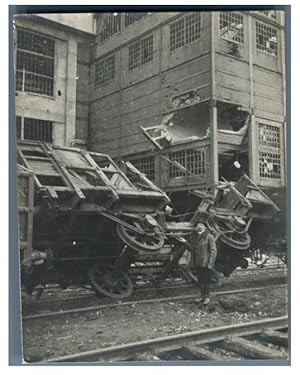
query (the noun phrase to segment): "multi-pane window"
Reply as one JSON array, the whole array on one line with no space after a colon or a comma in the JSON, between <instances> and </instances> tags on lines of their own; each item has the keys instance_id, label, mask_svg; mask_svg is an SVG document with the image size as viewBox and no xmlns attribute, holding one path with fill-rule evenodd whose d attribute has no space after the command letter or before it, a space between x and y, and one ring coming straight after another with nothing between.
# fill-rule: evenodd
<instances>
[{"instance_id":1,"label":"multi-pane window","mask_svg":"<svg viewBox=\"0 0 300 375\"><path fill-rule=\"evenodd\" d=\"M112 14L107 14L105 17L104 23L98 36L98 42L101 44L115 34L119 33L121 29L121 14L117 13L110 13ZM99 25L101 22L101 18L99 18Z\"/></svg>"},{"instance_id":2,"label":"multi-pane window","mask_svg":"<svg viewBox=\"0 0 300 375\"><path fill-rule=\"evenodd\" d=\"M196 40L200 39L201 21L201 12L195 12L197 13L190 14L182 18L175 22L170 25L170 50L172 51Z\"/></svg>"},{"instance_id":3,"label":"multi-pane window","mask_svg":"<svg viewBox=\"0 0 300 375\"><path fill-rule=\"evenodd\" d=\"M152 157L146 157L148 158L143 158L135 160L130 161L141 173L145 174L148 179L152 181L154 181L155 177L155 167L154 158Z\"/></svg>"},{"instance_id":4,"label":"multi-pane window","mask_svg":"<svg viewBox=\"0 0 300 375\"><path fill-rule=\"evenodd\" d=\"M46 142L52 142L53 134L53 126L52 122L30 118L26 118L16 117L17 134L17 138L24 140L34 140Z\"/></svg>"},{"instance_id":5,"label":"multi-pane window","mask_svg":"<svg viewBox=\"0 0 300 375\"><path fill-rule=\"evenodd\" d=\"M113 80L115 77L115 57L116 56L113 55L106 57L99 60L95 63L95 87L97 87L106 83Z\"/></svg>"},{"instance_id":6,"label":"multi-pane window","mask_svg":"<svg viewBox=\"0 0 300 375\"><path fill-rule=\"evenodd\" d=\"M146 37L142 39L139 40L130 46L129 47L129 71L130 71L149 62L153 60L153 34L151 34Z\"/></svg>"},{"instance_id":7,"label":"multi-pane window","mask_svg":"<svg viewBox=\"0 0 300 375\"><path fill-rule=\"evenodd\" d=\"M272 19L276 20L277 16L276 15L276 11L274 10L265 10L263 11L259 11L259 12Z\"/></svg>"},{"instance_id":8,"label":"multi-pane window","mask_svg":"<svg viewBox=\"0 0 300 375\"><path fill-rule=\"evenodd\" d=\"M201 14L198 12L199 13L194 13L189 15L185 17L186 29L186 42L187 44L192 42L200 38L201 17Z\"/></svg>"},{"instance_id":9,"label":"multi-pane window","mask_svg":"<svg viewBox=\"0 0 300 375\"><path fill-rule=\"evenodd\" d=\"M257 49L271 54L277 56L277 29L271 26L258 22L256 22L256 45Z\"/></svg>"},{"instance_id":10,"label":"multi-pane window","mask_svg":"<svg viewBox=\"0 0 300 375\"><path fill-rule=\"evenodd\" d=\"M259 141L259 145L273 148L280 149L280 128L275 126L267 125L268 124L259 123L258 126Z\"/></svg>"},{"instance_id":11,"label":"multi-pane window","mask_svg":"<svg viewBox=\"0 0 300 375\"><path fill-rule=\"evenodd\" d=\"M205 150L192 149L190 150L184 150L175 152L170 154L169 157L171 161L176 162L170 165L169 174L171 178L182 177L190 174L193 175L204 175L206 171L205 165L206 161L206 154ZM186 172L182 169L185 168Z\"/></svg>"},{"instance_id":12,"label":"multi-pane window","mask_svg":"<svg viewBox=\"0 0 300 375\"><path fill-rule=\"evenodd\" d=\"M223 11L225 12L220 12L220 33L222 37L223 38L227 40L239 43L243 43L244 38L243 27L243 15L240 14L236 12L228 11Z\"/></svg>"},{"instance_id":13,"label":"multi-pane window","mask_svg":"<svg viewBox=\"0 0 300 375\"><path fill-rule=\"evenodd\" d=\"M138 21L144 17L148 14L144 12L145 13L139 12L141 13L136 12L138 13L125 13L125 28Z\"/></svg>"},{"instance_id":14,"label":"multi-pane window","mask_svg":"<svg viewBox=\"0 0 300 375\"><path fill-rule=\"evenodd\" d=\"M260 177L272 179L280 179L281 177L280 155L281 154L277 154L268 152L259 152L259 173Z\"/></svg>"},{"instance_id":15,"label":"multi-pane window","mask_svg":"<svg viewBox=\"0 0 300 375\"><path fill-rule=\"evenodd\" d=\"M54 75L55 55L55 41L44 36L21 30L18 30L17 35L16 71L16 90L44 94L49 96L53 96Z\"/></svg>"}]
</instances>

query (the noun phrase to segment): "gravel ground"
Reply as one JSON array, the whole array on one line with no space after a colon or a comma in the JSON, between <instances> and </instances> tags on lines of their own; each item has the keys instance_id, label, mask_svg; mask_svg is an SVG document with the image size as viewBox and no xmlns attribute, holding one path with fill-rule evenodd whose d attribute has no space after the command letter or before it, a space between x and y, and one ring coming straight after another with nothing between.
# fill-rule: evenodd
<instances>
[{"instance_id":1,"label":"gravel ground","mask_svg":"<svg viewBox=\"0 0 300 375\"><path fill-rule=\"evenodd\" d=\"M274 285L274 289L268 289L254 293L218 296L213 298L207 307L189 300L162 302L143 304L132 304L125 306L111 307L101 310L80 314L35 320L24 321L23 328L24 359L29 362L36 361L119 344L165 336L196 330L204 329L279 316L287 314L288 305L287 288L278 287ZM232 288L240 288L241 281L236 278L232 278ZM257 275L253 275L253 284L257 279ZM260 280L260 287L265 284ZM247 284L251 285L250 278ZM270 285L268 280L265 285Z\"/></svg>"}]
</instances>

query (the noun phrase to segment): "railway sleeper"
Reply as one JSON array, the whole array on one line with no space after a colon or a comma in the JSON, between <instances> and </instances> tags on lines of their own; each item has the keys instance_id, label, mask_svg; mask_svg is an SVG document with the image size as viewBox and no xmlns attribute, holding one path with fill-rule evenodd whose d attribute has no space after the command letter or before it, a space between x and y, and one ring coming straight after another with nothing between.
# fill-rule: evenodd
<instances>
[{"instance_id":1,"label":"railway sleeper","mask_svg":"<svg viewBox=\"0 0 300 375\"><path fill-rule=\"evenodd\" d=\"M228 360L228 358L227 357L223 355L210 350L205 348L201 346L192 345L190 346L185 346L184 349L191 353L195 358L195 359L204 360L217 360L221 361Z\"/></svg>"},{"instance_id":2,"label":"railway sleeper","mask_svg":"<svg viewBox=\"0 0 300 375\"><path fill-rule=\"evenodd\" d=\"M259 343L248 340L244 338L238 337L228 337L223 341L222 346L227 349L238 353L247 358L258 359L287 359L287 353L278 350L274 350L267 347Z\"/></svg>"},{"instance_id":3,"label":"railway sleeper","mask_svg":"<svg viewBox=\"0 0 300 375\"><path fill-rule=\"evenodd\" d=\"M270 329L264 329L260 335L260 339L261 338L267 342L270 343L284 347L288 347L288 333L286 332L275 331Z\"/></svg>"}]
</instances>

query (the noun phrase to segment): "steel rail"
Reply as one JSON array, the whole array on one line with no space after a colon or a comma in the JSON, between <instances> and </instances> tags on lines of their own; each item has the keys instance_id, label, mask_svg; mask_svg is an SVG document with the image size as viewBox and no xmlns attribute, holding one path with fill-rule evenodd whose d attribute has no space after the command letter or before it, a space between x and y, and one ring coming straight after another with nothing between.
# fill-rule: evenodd
<instances>
[{"instance_id":1,"label":"steel rail","mask_svg":"<svg viewBox=\"0 0 300 375\"><path fill-rule=\"evenodd\" d=\"M271 273L275 271L276 274L276 272L287 271L287 267L283 265L281 266L277 266L272 263L273 264L267 264L263 267L258 267L254 265L249 266L247 269L237 269L232 272L233 277L234 276L239 276L248 275L248 273L250 273L254 275L265 272L270 271ZM62 288L57 284L50 284L44 288L44 293L49 291L53 292ZM68 292L72 292L77 290L81 288L76 286L70 286L72 287L68 287ZM151 268L155 268L155 265L150 265L149 267L147 266L142 266L141 269ZM138 269L140 267L133 267L132 270ZM92 290L91 286L90 288L84 288L87 290ZM22 291L25 291L25 287L22 287ZM151 288L150 286L149 289L155 289L155 287ZM173 286L168 286L171 287Z\"/></svg>"},{"instance_id":2,"label":"steel rail","mask_svg":"<svg viewBox=\"0 0 300 375\"><path fill-rule=\"evenodd\" d=\"M42 299L35 301L25 301L21 304L24 307L32 306L37 307L49 304L58 303L62 303L79 300L87 300L95 298L98 298L97 294L91 289L87 288L87 292L84 294L73 295L69 296L65 295L58 299L53 298ZM135 290L135 296L146 293L154 292L158 292L168 290L173 290L191 288L195 288L198 286L193 283L183 283L176 285L170 285L161 287L161 286L152 286L147 287L143 286L138 286ZM279 273L282 269L278 271L277 267L271 271L273 272L267 275L273 275L275 271ZM254 270L252 275L260 275L262 269L259 269L258 273ZM238 273L233 274L237 277L246 275ZM69 290L68 294L75 293L75 290ZM48 288L44 292L48 293ZM224 286L226 285L225 283L227 280L224 281ZM242 271L248 271L246 270L239 270Z\"/></svg>"},{"instance_id":3,"label":"steel rail","mask_svg":"<svg viewBox=\"0 0 300 375\"><path fill-rule=\"evenodd\" d=\"M37 301L31 302L33 301L27 301L22 303L23 306L39 306L45 304L67 302L71 301L84 299L99 298L95 292L92 290L86 293L73 296L63 296L59 299L41 299ZM134 292L136 296L137 295L154 291L159 291L158 292L162 291L176 289L174 290L195 287L195 285L191 283L184 283L186 284L172 285L160 287L137 287Z\"/></svg>"},{"instance_id":4,"label":"steel rail","mask_svg":"<svg viewBox=\"0 0 300 375\"><path fill-rule=\"evenodd\" d=\"M205 344L223 340L230 336L245 336L259 333L264 329L280 329L288 327L288 316L280 317L245 323L220 327L206 330L201 330L163 337L124 344L98 349L50 359L40 362L42 364L62 362L99 362L101 361L106 362L127 360L135 355L147 352L154 353L179 349L185 346Z\"/></svg>"},{"instance_id":5,"label":"steel rail","mask_svg":"<svg viewBox=\"0 0 300 375\"><path fill-rule=\"evenodd\" d=\"M117 303L113 303L102 305L93 306L74 309L70 309L61 311L45 313L23 316L23 321L46 318L47 317L54 317L72 314L89 312L96 311L108 308L120 307L129 306L133 304L143 304L174 301L177 300L183 300L192 299L198 297L199 293L192 294L181 296L176 296L161 298L148 299L136 301L136 300L129 301ZM212 296L219 296L231 294L235 294L242 293L263 291L267 289L273 289L275 285L271 285L273 286L239 289L214 292L211 293ZM287 284L279 284L275 287L280 288L287 287Z\"/></svg>"}]
</instances>

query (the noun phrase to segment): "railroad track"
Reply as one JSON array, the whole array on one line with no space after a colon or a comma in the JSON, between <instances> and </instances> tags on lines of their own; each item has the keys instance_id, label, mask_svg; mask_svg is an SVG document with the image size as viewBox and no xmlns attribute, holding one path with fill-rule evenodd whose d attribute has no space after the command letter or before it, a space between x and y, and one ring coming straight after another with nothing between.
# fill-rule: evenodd
<instances>
[{"instance_id":1,"label":"railroad track","mask_svg":"<svg viewBox=\"0 0 300 375\"><path fill-rule=\"evenodd\" d=\"M71 288L70 290L65 292L59 299L55 298L47 298L41 299L34 301L27 301L23 302L22 306L40 305L44 304L51 303L51 304L63 301L64 302L77 300L82 299L99 298L103 298L97 295L92 289L88 290L84 293L77 290ZM178 289L191 287L193 284L185 282L180 284L174 285L164 286L142 287L137 287L134 293L144 293L156 291L172 290L176 290ZM59 287L52 289L54 287L51 287L50 291L59 289ZM76 293L76 295L67 296L74 293ZM46 289L45 295L49 291ZM105 298L105 296L102 297Z\"/></svg>"},{"instance_id":2,"label":"railroad track","mask_svg":"<svg viewBox=\"0 0 300 375\"><path fill-rule=\"evenodd\" d=\"M85 293L82 293L81 289L72 287L62 293L59 298L51 298L46 294L59 291L60 287L57 285L51 285L46 287L44 293L46 296L46 298L42 298L38 300L32 301L22 301L23 308L28 306L37 305L39 306L49 304L53 304L61 302L65 303L78 300L83 300L87 299L97 298L97 296L93 290L89 288L86 289ZM246 277L250 274L253 276L260 276L264 273L271 275L278 273L279 274L287 271L286 267L276 267L272 266L267 268L258 268L254 267L250 269L244 270L239 269L234 272L232 277ZM182 282L174 285L144 286L138 286L135 291L135 293L141 293L141 294L155 291L174 290L191 287L194 285L187 282ZM75 293L77 295L71 295Z\"/></svg>"},{"instance_id":3,"label":"railroad track","mask_svg":"<svg viewBox=\"0 0 300 375\"><path fill-rule=\"evenodd\" d=\"M195 298L199 296L199 291L196 293L185 295L176 296L160 298L143 299L139 300L133 300L124 302L101 304L94 306L63 310L51 312L33 314L31 315L23 315L23 321L38 319L49 318L73 314L80 314L88 312L97 311L104 309L116 307L121 307L128 306L134 304L146 304L153 303L174 301L179 300L187 300ZM273 289L274 285L267 286L252 288L237 289L231 290L226 290L214 292L211 293L212 296L220 296L241 293L256 292L263 291L267 289ZM288 284L279 284L275 286L278 288L286 288Z\"/></svg>"},{"instance_id":4,"label":"railroad track","mask_svg":"<svg viewBox=\"0 0 300 375\"><path fill-rule=\"evenodd\" d=\"M46 364L64 362L64 363L77 362L104 362L129 361L136 360L140 361L193 360L213 360L222 361L247 359L264 360L269 359L288 362L289 357L288 344L288 316L283 316L277 318L267 319L246 323L184 333L147 340L135 342L98 349L50 359L39 363Z\"/></svg>"}]
</instances>

